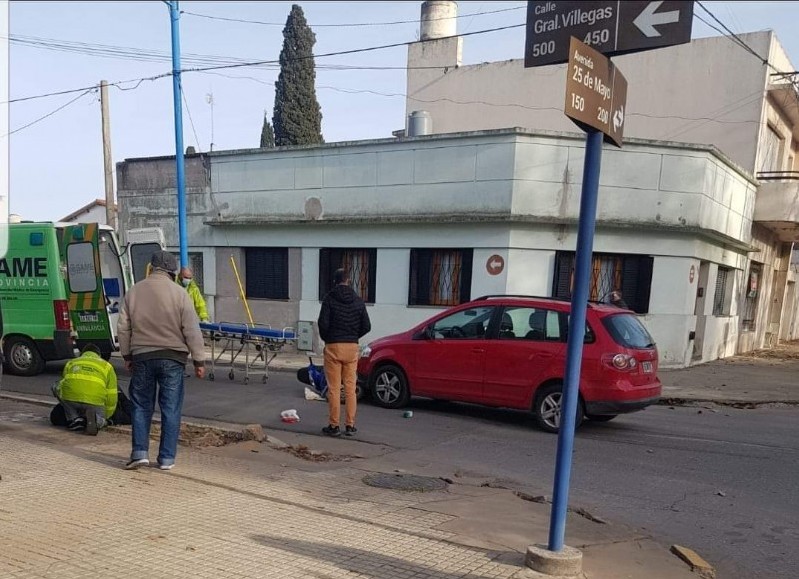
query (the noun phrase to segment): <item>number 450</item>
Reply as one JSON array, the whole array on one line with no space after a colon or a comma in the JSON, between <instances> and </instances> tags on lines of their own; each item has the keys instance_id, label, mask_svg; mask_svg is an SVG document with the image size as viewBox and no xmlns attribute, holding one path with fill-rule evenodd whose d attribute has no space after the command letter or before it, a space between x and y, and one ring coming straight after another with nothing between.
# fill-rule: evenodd
<instances>
[{"instance_id":1,"label":"number 450","mask_svg":"<svg viewBox=\"0 0 799 579\"><path fill-rule=\"evenodd\" d=\"M603 29L589 32L584 39L584 43L588 45L594 45L603 44L609 41L609 29Z\"/></svg>"}]
</instances>

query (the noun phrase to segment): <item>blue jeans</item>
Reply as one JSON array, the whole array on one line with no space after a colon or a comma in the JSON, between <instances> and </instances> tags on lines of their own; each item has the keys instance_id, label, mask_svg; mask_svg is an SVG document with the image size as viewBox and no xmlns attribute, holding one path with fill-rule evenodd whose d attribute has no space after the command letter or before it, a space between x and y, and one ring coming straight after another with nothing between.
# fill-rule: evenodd
<instances>
[{"instance_id":1,"label":"blue jeans","mask_svg":"<svg viewBox=\"0 0 799 579\"><path fill-rule=\"evenodd\" d=\"M158 463L166 465L174 464L177 450L184 393L184 366L177 362L165 359L154 359L134 363L129 389L129 394L132 404L132 447L131 460L149 458L150 431L156 396L156 386L161 417L161 432L158 459Z\"/></svg>"}]
</instances>

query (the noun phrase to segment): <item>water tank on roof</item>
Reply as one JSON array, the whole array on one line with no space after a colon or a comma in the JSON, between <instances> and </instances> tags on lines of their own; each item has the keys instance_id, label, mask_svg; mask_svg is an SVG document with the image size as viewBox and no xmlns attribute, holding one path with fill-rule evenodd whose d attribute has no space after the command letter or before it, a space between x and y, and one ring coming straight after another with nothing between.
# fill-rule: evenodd
<instances>
[{"instance_id":1,"label":"water tank on roof","mask_svg":"<svg viewBox=\"0 0 799 579\"><path fill-rule=\"evenodd\" d=\"M414 111L409 115L408 122L408 130L407 135L410 137L426 135L432 134L432 118L429 112L425 111Z\"/></svg>"},{"instance_id":2,"label":"water tank on roof","mask_svg":"<svg viewBox=\"0 0 799 579\"><path fill-rule=\"evenodd\" d=\"M428 40L445 37L454 36L457 34L457 2L453 1L433 0L429 0L422 3L421 11L420 30L420 40Z\"/></svg>"}]
</instances>

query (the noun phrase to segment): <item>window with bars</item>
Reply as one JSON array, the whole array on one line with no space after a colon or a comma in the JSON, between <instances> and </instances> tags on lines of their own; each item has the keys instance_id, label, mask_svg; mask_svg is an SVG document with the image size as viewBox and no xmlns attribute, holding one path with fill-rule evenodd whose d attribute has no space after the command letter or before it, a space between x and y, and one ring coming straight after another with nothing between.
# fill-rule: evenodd
<instances>
[{"instance_id":1,"label":"window with bars","mask_svg":"<svg viewBox=\"0 0 799 579\"><path fill-rule=\"evenodd\" d=\"M719 267L717 275L716 284L713 301L713 316L727 316L730 312L731 295L732 269L724 267Z\"/></svg>"},{"instance_id":2,"label":"window with bars","mask_svg":"<svg viewBox=\"0 0 799 579\"><path fill-rule=\"evenodd\" d=\"M607 302L612 291L619 290L629 309L641 314L648 313L653 265L653 260L651 256L620 254L610 254L594 253L592 260L589 300ZM574 282L575 253L558 251L556 255L552 295L558 298L570 299Z\"/></svg>"},{"instance_id":3,"label":"window with bars","mask_svg":"<svg viewBox=\"0 0 799 579\"><path fill-rule=\"evenodd\" d=\"M343 268L348 271L351 285L354 291L367 303L375 303L376 295L376 249L352 249L322 248L320 252L319 275L319 300L323 300L325 295L332 289L334 272L339 268Z\"/></svg>"},{"instance_id":4,"label":"window with bars","mask_svg":"<svg viewBox=\"0 0 799 579\"><path fill-rule=\"evenodd\" d=\"M470 301L473 249L412 249L410 259L409 305L419 305L450 306Z\"/></svg>"},{"instance_id":5,"label":"window with bars","mask_svg":"<svg viewBox=\"0 0 799 579\"><path fill-rule=\"evenodd\" d=\"M289 299L288 278L288 248L245 248L246 296L249 298L283 300Z\"/></svg>"},{"instance_id":6,"label":"window with bars","mask_svg":"<svg viewBox=\"0 0 799 579\"><path fill-rule=\"evenodd\" d=\"M189 262L189 266L191 267L193 274L193 278L195 282L199 287L201 291L204 291L203 253L201 252L188 252Z\"/></svg>"},{"instance_id":7,"label":"window with bars","mask_svg":"<svg viewBox=\"0 0 799 579\"><path fill-rule=\"evenodd\" d=\"M762 264L757 262L752 262L750 265L749 274L745 281L745 297L742 310L741 321L742 330L747 331L754 331L756 328L756 323L758 300L762 282Z\"/></svg>"}]
</instances>

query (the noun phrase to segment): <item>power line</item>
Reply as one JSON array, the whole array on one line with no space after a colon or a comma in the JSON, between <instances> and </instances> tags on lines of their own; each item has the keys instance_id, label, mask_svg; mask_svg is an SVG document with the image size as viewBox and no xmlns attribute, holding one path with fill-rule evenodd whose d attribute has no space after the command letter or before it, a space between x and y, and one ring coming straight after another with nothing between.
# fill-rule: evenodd
<instances>
[{"instance_id":1,"label":"power line","mask_svg":"<svg viewBox=\"0 0 799 579\"><path fill-rule=\"evenodd\" d=\"M761 56L752 48L748 45L734 32L728 27L706 7L699 0L695 3L701 8L729 34L734 40L738 44L761 61L765 65L770 66L768 59ZM710 23L698 16L699 19L712 28L724 35L724 33Z\"/></svg>"},{"instance_id":2,"label":"power line","mask_svg":"<svg viewBox=\"0 0 799 579\"><path fill-rule=\"evenodd\" d=\"M196 129L193 120L186 97L182 86L181 84L180 90L184 105L185 105L194 137L197 145L198 152L200 152L202 148L200 144Z\"/></svg>"},{"instance_id":3,"label":"power line","mask_svg":"<svg viewBox=\"0 0 799 579\"><path fill-rule=\"evenodd\" d=\"M88 89L73 99L46 114L27 124L10 131L1 138L6 138L11 135L32 126L64 109L77 101L87 94L94 92L95 88Z\"/></svg>"},{"instance_id":4,"label":"power line","mask_svg":"<svg viewBox=\"0 0 799 579\"><path fill-rule=\"evenodd\" d=\"M308 24L311 28L334 27L356 27L385 26L405 24L417 24L421 21L417 18L412 20L407 20L383 22L347 23L326 23ZM286 22L271 22L216 16L185 11L181 11L181 15L185 15L214 20L267 26L284 27ZM494 14L525 9L526 6L515 7L458 15L453 18L463 18ZM449 20L452 17L430 18L425 21Z\"/></svg>"},{"instance_id":5,"label":"power line","mask_svg":"<svg viewBox=\"0 0 799 579\"><path fill-rule=\"evenodd\" d=\"M292 62L304 60L361 53L400 47L418 43L424 43L455 38L502 31L526 26L526 23L516 24L471 32L458 35L459 34L433 39L417 41L409 41L383 45L346 50L320 54L316 55L301 56L290 60ZM211 70L216 70L257 66L267 64L275 64L281 62L278 60L265 60L253 62L185 69L180 72L203 72Z\"/></svg>"},{"instance_id":6,"label":"power line","mask_svg":"<svg viewBox=\"0 0 799 579\"><path fill-rule=\"evenodd\" d=\"M41 94L11 99L0 104L8 104L49 97L56 96L90 90L88 91L99 89L100 85L96 85ZM127 91L136 89L144 82L157 80L166 77L171 76L171 72L158 75L122 81L117 81L113 83L108 83L108 86L113 86L123 91ZM133 83L137 83L134 86L125 88L121 85L126 84Z\"/></svg>"}]
</instances>

